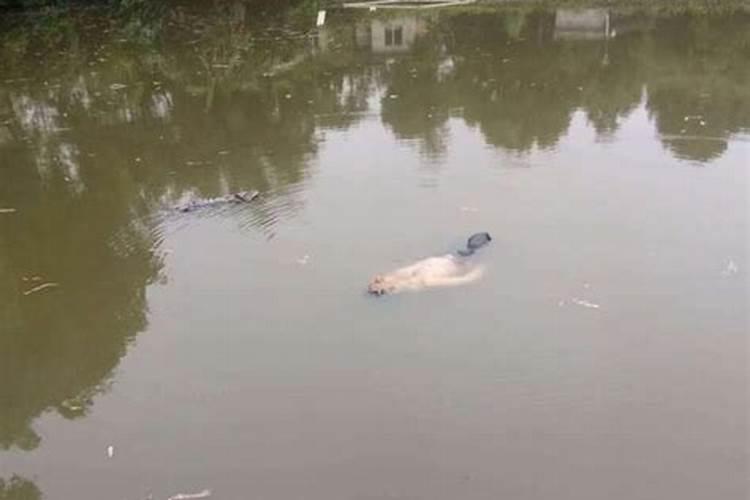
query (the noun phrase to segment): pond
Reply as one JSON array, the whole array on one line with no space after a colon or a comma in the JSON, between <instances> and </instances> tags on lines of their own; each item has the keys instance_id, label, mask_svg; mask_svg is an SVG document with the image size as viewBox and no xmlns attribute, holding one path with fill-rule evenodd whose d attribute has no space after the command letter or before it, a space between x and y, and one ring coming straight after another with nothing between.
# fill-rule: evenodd
<instances>
[{"instance_id":1,"label":"pond","mask_svg":"<svg viewBox=\"0 0 750 500\"><path fill-rule=\"evenodd\" d=\"M118 11L84 8L4 17L0 34L0 499L490 499L742 499L748 496L748 170L750 154L750 11L710 12L466 6L424 9L330 9L325 16L288 6L276 15L257 16L244 2L129 3ZM479 230L494 238L474 256L485 268L481 279L463 286L375 297L365 292L373 274L459 249ZM255 189L260 195L250 202L202 202Z\"/></svg>"}]
</instances>

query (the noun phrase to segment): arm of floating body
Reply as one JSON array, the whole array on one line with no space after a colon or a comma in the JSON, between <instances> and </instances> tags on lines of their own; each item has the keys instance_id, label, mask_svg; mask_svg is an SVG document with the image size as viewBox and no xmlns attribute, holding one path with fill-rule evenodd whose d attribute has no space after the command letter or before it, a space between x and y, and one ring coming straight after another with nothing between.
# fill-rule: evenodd
<instances>
[{"instance_id":1,"label":"arm of floating body","mask_svg":"<svg viewBox=\"0 0 750 500\"><path fill-rule=\"evenodd\" d=\"M474 267L467 273L462 275L448 276L443 276L437 277L426 284L429 286L457 286L470 283L479 279L484 275L484 268L480 267Z\"/></svg>"}]
</instances>

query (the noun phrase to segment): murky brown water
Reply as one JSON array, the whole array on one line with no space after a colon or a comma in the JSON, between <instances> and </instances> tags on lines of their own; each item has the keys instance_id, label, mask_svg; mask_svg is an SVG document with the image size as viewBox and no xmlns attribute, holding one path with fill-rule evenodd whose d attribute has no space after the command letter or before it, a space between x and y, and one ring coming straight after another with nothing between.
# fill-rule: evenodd
<instances>
[{"instance_id":1,"label":"murky brown water","mask_svg":"<svg viewBox=\"0 0 750 500\"><path fill-rule=\"evenodd\" d=\"M732 11L706 15L514 10L329 11L324 28L310 32L314 16L299 10L260 20L238 2L208 11L194 6L135 8L108 15L92 10L5 22L0 51L0 479L0 499L161 499L209 490L215 499L619 499L742 500L748 498L748 167L750 163L750 13ZM488 270L482 281L465 287L376 299L363 292L372 273L459 247L470 233L488 230L495 240L481 255ZM255 189L262 193L257 202L179 213L172 207L190 199Z\"/></svg>"}]
</instances>

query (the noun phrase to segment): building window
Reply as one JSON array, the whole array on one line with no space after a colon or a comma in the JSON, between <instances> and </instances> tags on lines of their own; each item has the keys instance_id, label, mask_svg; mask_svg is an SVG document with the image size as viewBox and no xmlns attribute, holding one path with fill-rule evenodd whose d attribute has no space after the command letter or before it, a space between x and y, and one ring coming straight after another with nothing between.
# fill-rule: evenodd
<instances>
[{"instance_id":1,"label":"building window","mask_svg":"<svg viewBox=\"0 0 750 500\"><path fill-rule=\"evenodd\" d=\"M401 26L397 28L385 28L385 46L399 46L403 45L403 30Z\"/></svg>"},{"instance_id":2,"label":"building window","mask_svg":"<svg viewBox=\"0 0 750 500\"><path fill-rule=\"evenodd\" d=\"M394 45L401 46L403 43L403 38L402 27L399 27L394 30Z\"/></svg>"}]
</instances>

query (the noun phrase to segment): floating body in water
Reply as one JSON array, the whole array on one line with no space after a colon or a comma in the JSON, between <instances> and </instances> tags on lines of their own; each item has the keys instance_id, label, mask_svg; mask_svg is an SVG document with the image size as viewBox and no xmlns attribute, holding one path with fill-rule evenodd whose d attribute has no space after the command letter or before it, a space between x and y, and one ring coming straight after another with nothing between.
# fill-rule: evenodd
<instances>
[{"instance_id":1,"label":"floating body in water","mask_svg":"<svg viewBox=\"0 0 750 500\"><path fill-rule=\"evenodd\" d=\"M225 204L230 204L249 203L256 199L259 195L258 191L252 190L254 191L244 191L220 197L207 199L193 200L175 207L176 211L187 213L203 208L212 207Z\"/></svg>"},{"instance_id":2,"label":"floating body in water","mask_svg":"<svg viewBox=\"0 0 750 500\"><path fill-rule=\"evenodd\" d=\"M368 292L375 295L391 294L406 291L418 291L426 288L454 286L466 284L477 280L482 277L484 269L470 258L476 250L490 242L492 237L487 233L477 233L469 238L466 249L459 250L458 255L450 254L427 258L405 267L397 269L389 273L376 275L370 282L368 286Z\"/></svg>"}]
</instances>

